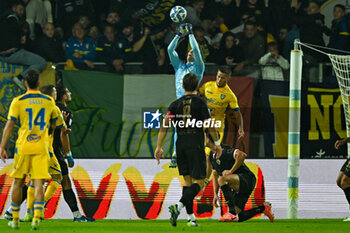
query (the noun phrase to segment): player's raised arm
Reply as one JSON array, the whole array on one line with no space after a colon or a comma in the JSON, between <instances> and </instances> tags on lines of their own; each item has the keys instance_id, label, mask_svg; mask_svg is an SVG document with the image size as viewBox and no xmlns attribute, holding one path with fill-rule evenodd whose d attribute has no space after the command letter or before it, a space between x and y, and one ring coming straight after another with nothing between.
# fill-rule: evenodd
<instances>
[{"instance_id":1,"label":"player's raised arm","mask_svg":"<svg viewBox=\"0 0 350 233\"><path fill-rule=\"evenodd\" d=\"M170 61L175 71L177 70L181 63L181 59L180 61L178 54L175 49L176 49L177 44L180 38L179 31L177 35L175 35L175 36L169 45L167 51L168 49L168 53Z\"/></svg>"},{"instance_id":2,"label":"player's raised arm","mask_svg":"<svg viewBox=\"0 0 350 233\"><path fill-rule=\"evenodd\" d=\"M187 29L189 33L189 37L190 45L193 51L194 61L194 62L200 69L203 74L205 67L205 66L201 53L199 46L192 31L192 26L191 24L187 24L188 29ZM199 84L201 81L202 77L199 77Z\"/></svg>"}]
</instances>

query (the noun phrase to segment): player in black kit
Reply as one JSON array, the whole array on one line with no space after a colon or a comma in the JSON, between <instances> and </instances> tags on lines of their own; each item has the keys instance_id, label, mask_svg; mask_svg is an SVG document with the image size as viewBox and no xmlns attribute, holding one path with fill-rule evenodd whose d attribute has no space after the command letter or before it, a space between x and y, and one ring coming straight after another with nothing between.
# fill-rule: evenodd
<instances>
[{"instance_id":1,"label":"player in black kit","mask_svg":"<svg viewBox=\"0 0 350 233\"><path fill-rule=\"evenodd\" d=\"M337 185L344 191L346 197L349 204L349 214L350 212L350 157L348 157L348 158L343 165L340 171L336 181ZM335 148L338 149L342 145L350 142L350 137L340 140L337 140L335 143ZM344 219L345 222L350 222L350 215L348 218Z\"/></svg>"},{"instance_id":2,"label":"player in black kit","mask_svg":"<svg viewBox=\"0 0 350 233\"><path fill-rule=\"evenodd\" d=\"M260 213L264 213L270 220L272 223L274 220L274 216L272 212L270 203L266 202L261 206L248 210L244 211L245 205L254 189L256 182L255 174L245 165L244 161L247 156L244 152L221 143L222 151L220 158L217 158L216 154L212 152L209 154L213 170L213 179L214 195L213 204L218 207L217 201L219 200L218 193L220 187L225 198L226 202L229 207L229 211L218 221L225 222L241 222L249 219ZM206 139L206 146L215 149L213 142L211 139L210 134Z\"/></svg>"},{"instance_id":3,"label":"player in black kit","mask_svg":"<svg viewBox=\"0 0 350 233\"><path fill-rule=\"evenodd\" d=\"M188 226L198 226L193 213L193 200L203 186L206 175L206 159L204 141L205 137L203 129L204 122L213 121L210 117L208 107L204 100L197 96L198 78L195 74L189 73L183 77L183 86L185 90L185 96L171 103L159 133L155 156L159 165L159 161L163 156L163 152L162 147L168 128L172 126L176 128L178 136L176 143L177 165L178 163L179 174L183 176L184 182L182 196L179 202L169 207L169 211L171 215L170 221L173 227L177 225L177 219L183 207L186 207L186 211L190 216ZM214 125L210 124L208 129L215 142L212 148L220 158L221 151L221 147Z\"/></svg>"},{"instance_id":4,"label":"player in black kit","mask_svg":"<svg viewBox=\"0 0 350 233\"><path fill-rule=\"evenodd\" d=\"M62 182L61 182L63 193L64 198L66 202L69 206L73 214L73 222L91 222L96 220L87 217L81 214L78 208L77 204L77 200L75 195L72 189L71 181L69 175L67 164L64 157L66 157L70 168L74 166L74 160L71 152L65 152L63 149L60 138L60 130L56 129L54 133L54 140L53 144L54 152L60 165L62 173ZM60 109L64 117L67 126L70 130L72 123L73 115L71 111L67 106L67 103L71 101L71 93L67 88L62 85L58 85L56 88L57 92L57 99L56 104Z\"/></svg>"}]
</instances>

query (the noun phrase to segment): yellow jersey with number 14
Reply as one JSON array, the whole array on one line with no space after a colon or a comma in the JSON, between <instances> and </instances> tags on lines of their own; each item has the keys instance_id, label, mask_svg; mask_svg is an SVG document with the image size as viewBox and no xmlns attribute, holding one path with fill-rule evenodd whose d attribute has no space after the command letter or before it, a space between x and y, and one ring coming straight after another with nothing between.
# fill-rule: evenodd
<instances>
[{"instance_id":1,"label":"yellow jersey with number 14","mask_svg":"<svg viewBox=\"0 0 350 233\"><path fill-rule=\"evenodd\" d=\"M53 98L43 94L39 91L35 91L31 90L26 92L26 93L13 99L9 110L8 119L15 121L19 125L18 136L16 143L16 148L17 154L30 154L34 155L43 154L48 154L49 142L49 138L48 131L51 121L56 121L58 117L55 107L56 105Z\"/></svg>"},{"instance_id":2,"label":"yellow jersey with number 14","mask_svg":"<svg viewBox=\"0 0 350 233\"><path fill-rule=\"evenodd\" d=\"M199 90L200 94L205 97L208 106L211 114L211 117L222 122L221 127L222 128L224 128L225 123L226 111L229 106L233 111L238 111L239 107L236 96L235 95L227 84L223 87L219 88L216 83L216 81L210 81L203 84L203 85Z\"/></svg>"}]
</instances>

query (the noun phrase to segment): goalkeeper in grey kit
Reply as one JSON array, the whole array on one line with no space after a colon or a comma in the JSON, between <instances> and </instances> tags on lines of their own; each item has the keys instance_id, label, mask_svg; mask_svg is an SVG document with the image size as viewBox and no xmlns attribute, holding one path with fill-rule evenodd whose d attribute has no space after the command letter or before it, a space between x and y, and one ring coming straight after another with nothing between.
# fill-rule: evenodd
<instances>
[{"instance_id":1,"label":"goalkeeper in grey kit","mask_svg":"<svg viewBox=\"0 0 350 233\"><path fill-rule=\"evenodd\" d=\"M203 77L204 72L205 68L204 62L201 55L200 49L192 31L192 25L188 23L184 24L180 24L177 34L171 42L168 47L168 54L172 65L175 71L175 82L176 94L177 100L185 95L185 91L183 87L183 78L186 74L190 73L194 73L198 78L198 85L199 85ZM187 55L186 62L180 60L178 54L175 50L179 40L182 36L186 36L188 33L189 37L191 48ZM174 152L169 167L177 167L176 156L176 148L174 148ZM177 134L175 131L174 138L174 142L176 144Z\"/></svg>"}]
</instances>

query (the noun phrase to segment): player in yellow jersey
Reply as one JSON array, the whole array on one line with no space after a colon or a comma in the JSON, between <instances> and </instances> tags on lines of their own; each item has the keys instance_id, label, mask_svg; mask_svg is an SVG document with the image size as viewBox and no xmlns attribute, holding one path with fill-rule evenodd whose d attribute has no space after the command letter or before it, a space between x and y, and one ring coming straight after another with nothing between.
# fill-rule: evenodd
<instances>
[{"instance_id":1,"label":"player in yellow jersey","mask_svg":"<svg viewBox=\"0 0 350 233\"><path fill-rule=\"evenodd\" d=\"M243 119L240 111L238 103L237 98L233 92L227 84L230 78L232 72L230 68L226 66L220 66L217 73L216 77L216 81L210 81L203 84L199 91L200 95L206 99L212 118L221 121L221 128L216 129L220 135L220 141L221 143L224 135L225 120L227 111L231 112L230 116L232 120L232 122L238 126L238 139L242 139L244 135ZM207 176L205 182L207 186L210 182L209 178L212 172L212 167L208 158L207 159ZM200 199L203 194L203 189L196 197L197 200ZM206 147L206 154L209 155L210 153L210 149Z\"/></svg>"},{"instance_id":2,"label":"player in yellow jersey","mask_svg":"<svg viewBox=\"0 0 350 233\"><path fill-rule=\"evenodd\" d=\"M49 136L50 140L49 145L49 153L50 157L49 166L49 173L52 179L45 192L44 199L45 205L49 201L56 191L61 184L62 176L60 165L55 155L54 156L53 143L54 137L53 130L49 130ZM61 140L63 147L65 151L70 151L69 139L68 134L69 130L68 130L61 112L59 108L56 105L55 110L59 116L56 122L56 128L61 128ZM34 206L34 188L31 183L28 188L27 203L27 212L23 220L24 222L28 222L32 221L33 216L34 212L33 208ZM40 89L42 93L51 97L56 100L57 95L56 88L52 84L44 86ZM42 213L42 219L43 217L44 210Z\"/></svg>"},{"instance_id":3,"label":"player in yellow jersey","mask_svg":"<svg viewBox=\"0 0 350 233\"><path fill-rule=\"evenodd\" d=\"M16 142L16 147L14 161L14 168L10 176L14 178L12 194L12 201L11 206L13 214L13 219L8 225L12 228L19 228L19 213L22 194L22 188L26 176L30 175L35 187L34 217L31 226L35 231L39 226L40 216L44 206L44 193L43 186L45 179L50 179L48 171L49 155L48 151L49 143L48 131L49 127L55 128L56 122L58 116L55 110L55 101L50 97L42 94L38 89L40 83L39 78L39 73L35 70L29 70L26 74L25 81L25 85L28 91L24 94L18 97L14 98L9 109L8 120L4 129L2 139L0 146L0 156L3 162L8 158L6 150L6 144L16 123L20 126L18 133L18 138Z\"/></svg>"}]
</instances>

